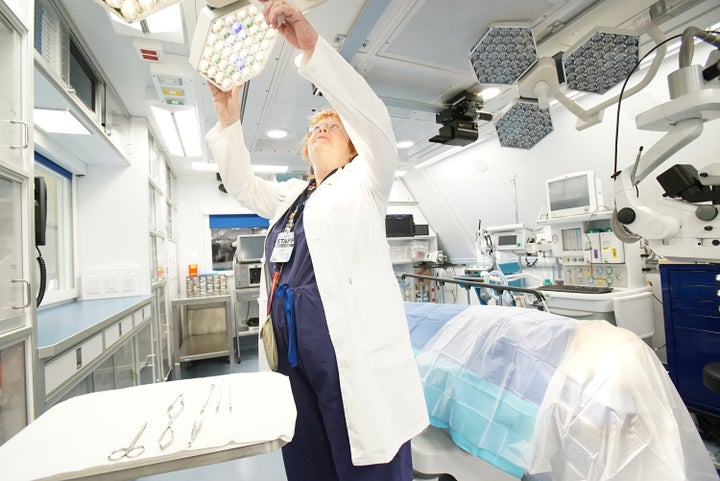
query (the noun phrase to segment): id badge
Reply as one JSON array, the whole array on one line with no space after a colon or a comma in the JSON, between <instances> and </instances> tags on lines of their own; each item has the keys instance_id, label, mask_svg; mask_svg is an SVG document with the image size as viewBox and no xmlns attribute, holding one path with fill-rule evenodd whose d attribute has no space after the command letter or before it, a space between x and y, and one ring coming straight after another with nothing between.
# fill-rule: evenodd
<instances>
[{"instance_id":1,"label":"id badge","mask_svg":"<svg viewBox=\"0 0 720 481\"><path fill-rule=\"evenodd\" d=\"M289 261L291 257L294 246L294 232L281 232L277 238L271 256L270 261L274 263L285 263Z\"/></svg>"}]
</instances>

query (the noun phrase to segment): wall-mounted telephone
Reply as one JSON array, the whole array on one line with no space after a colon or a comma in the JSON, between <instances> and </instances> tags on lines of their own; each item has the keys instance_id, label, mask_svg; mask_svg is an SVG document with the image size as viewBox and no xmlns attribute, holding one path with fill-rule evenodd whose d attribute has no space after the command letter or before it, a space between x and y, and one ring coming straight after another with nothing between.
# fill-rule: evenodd
<instances>
[{"instance_id":1,"label":"wall-mounted telephone","mask_svg":"<svg viewBox=\"0 0 720 481\"><path fill-rule=\"evenodd\" d=\"M46 242L47 204L47 186L43 177L35 177L34 182L35 242L38 255L37 259L40 271L40 283L37 296L36 305L40 305L44 296L47 279L46 267L45 262L39 249L39 246L44 246Z\"/></svg>"}]
</instances>

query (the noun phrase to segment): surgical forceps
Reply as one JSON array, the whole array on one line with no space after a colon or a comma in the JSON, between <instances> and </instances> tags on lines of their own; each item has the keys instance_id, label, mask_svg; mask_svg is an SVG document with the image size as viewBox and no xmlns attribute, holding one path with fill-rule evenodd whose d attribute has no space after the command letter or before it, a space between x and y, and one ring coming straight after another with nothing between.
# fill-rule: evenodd
<instances>
[{"instance_id":1,"label":"surgical forceps","mask_svg":"<svg viewBox=\"0 0 720 481\"><path fill-rule=\"evenodd\" d=\"M201 428L204 417L204 413L207 406L212 396L213 391L215 387L214 383L210 385L210 391L207 398L198 415L193 425L190 439L187 446L189 449L196 438Z\"/></svg>"},{"instance_id":2,"label":"surgical forceps","mask_svg":"<svg viewBox=\"0 0 720 481\"><path fill-rule=\"evenodd\" d=\"M147 422L141 427L141 428L132 441L129 446L115 450L108 457L108 461L117 461L125 457L130 458L134 458L140 455L144 452L145 448L144 446L136 446L137 442L143 433L147 426Z\"/></svg>"},{"instance_id":3,"label":"surgical forceps","mask_svg":"<svg viewBox=\"0 0 720 481\"><path fill-rule=\"evenodd\" d=\"M172 429L173 420L178 417L184 408L184 398L182 392L174 399L167 409L167 413L169 418L168 423L158 439L158 443L161 450L162 451L168 447L174 440L174 433Z\"/></svg>"}]
</instances>

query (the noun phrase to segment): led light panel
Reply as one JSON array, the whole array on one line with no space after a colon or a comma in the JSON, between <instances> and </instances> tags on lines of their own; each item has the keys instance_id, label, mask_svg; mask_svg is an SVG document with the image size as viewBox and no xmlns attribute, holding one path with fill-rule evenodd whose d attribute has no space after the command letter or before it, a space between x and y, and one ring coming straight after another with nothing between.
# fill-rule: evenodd
<instances>
[{"instance_id":1,"label":"led light panel","mask_svg":"<svg viewBox=\"0 0 720 481\"><path fill-rule=\"evenodd\" d=\"M470 61L480 84L511 84L518 80L538 59L536 46L532 31L529 27L507 26L496 25L490 27L483 37L470 50Z\"/></svg>"},{"instance_id":2,"label":"led light panel","mask_svg":"<svg viewBox=\"0 0 720 481\"><path fill-rule=\"evenodd\" d=\"M537 104L533 103L519 101L513 107L498 120L496 124L496 130L502 147L509 147L526 149L530 149L553 130L553 127L549 112L540 108Z\"/></svg>"},{"instance_id":3,"label":"led light panel","mask_svg":"<svg viewBox=\"0 0 720 481\"><path fill-rule=\"evenodd\" d=\"M632 70L638 61L639 41L638 35L628 32L593 30L590 35L563 55L562 61L567 88L574 90L602 94L625 79Z\"/></svg>"},{"instance_id":4,"label":"led light panel","mask_svg":"<svg viewBox=\"0 0 720 481\"><path fill-rule=\"evenodd\" d=\"M244 83L262 72L278 37L277 31L266 23L260 9L247 0L235 3L227 7L212 10L206 7L201 9L191 47L190 62L195 70L223 91L227 91L237 85Z\"/></svg>"},{"instance_id":5,"label":"led light panel","mask_svg":"<svg viewBox=\"0 0 720 481\"><path fill-rule=\"evenodd\" d=\"M164 8L181 1L182 0L95 0L99 3L106 7L112 12L127 22L136 22Z\"/></svg>"}]
</instances>

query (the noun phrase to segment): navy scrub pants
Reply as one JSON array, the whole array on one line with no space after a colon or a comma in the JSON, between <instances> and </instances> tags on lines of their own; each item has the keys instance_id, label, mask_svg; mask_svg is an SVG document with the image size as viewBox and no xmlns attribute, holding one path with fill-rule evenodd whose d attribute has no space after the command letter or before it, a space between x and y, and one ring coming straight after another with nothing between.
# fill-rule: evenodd
<instances>
[{"instance_id":1,"label":"navy scrub pants","mask_svg":"<svg viewBox=\"0 0 720 481\"><path fill-rule=\"evenodd\" d=\"M354 466L351 461L349 439L340 388L337 364L317 286L313 284L293 289L298 360L298 367L292 368L288 360L288 331L282 298L274 298L272 310L272 319L278 346L279 360L278 371L289 378L297 409L297 419L293 440L281 449L288 481L413 481L410 441L402 445L393 460L386 464Z\"/></svg>"}]
</instances>

